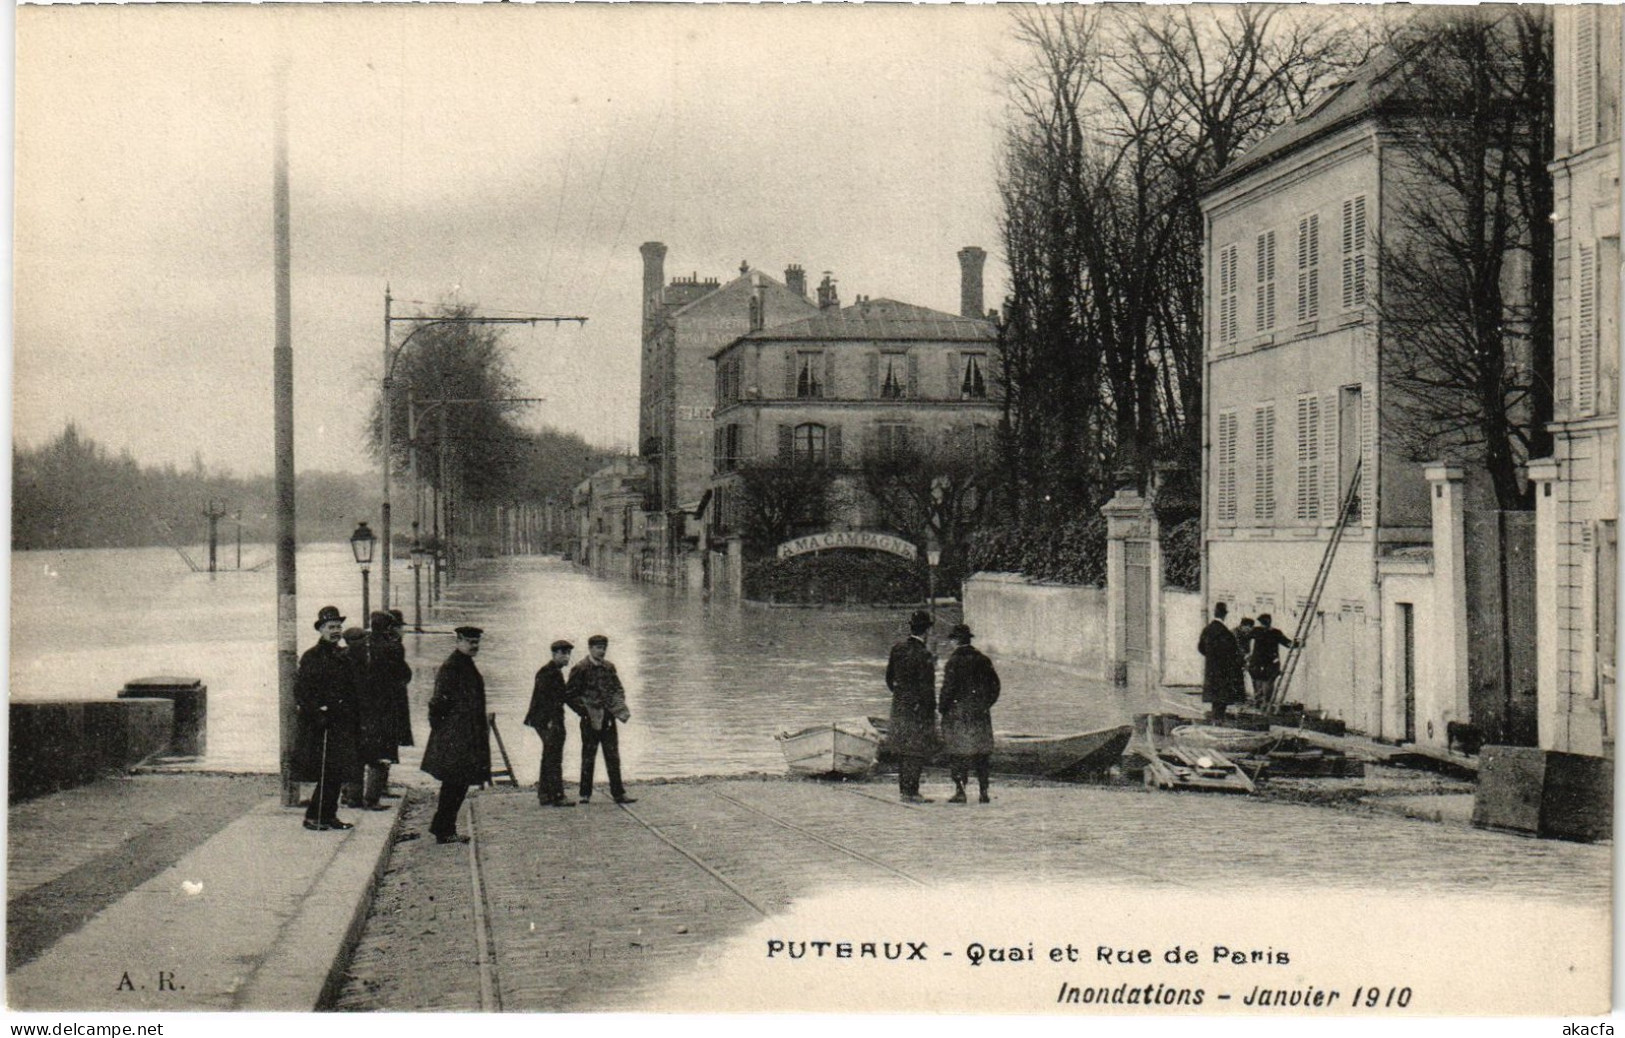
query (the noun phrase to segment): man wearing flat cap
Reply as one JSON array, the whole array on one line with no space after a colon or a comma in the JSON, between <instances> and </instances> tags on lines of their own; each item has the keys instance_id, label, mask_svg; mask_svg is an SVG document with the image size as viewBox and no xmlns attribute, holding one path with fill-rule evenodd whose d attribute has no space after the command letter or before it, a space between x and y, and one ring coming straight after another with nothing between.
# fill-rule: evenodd
<instances>
[{"instance_id":1,"label":"man wearing flat cap","mask_svg":"<svg viewBox=\"0 0 1625 1038\"><path fill-rule=\"evenodd\" d=\"M582 743L579 800L582 805L588 805L592 792L596 759L601 746L609 779L610 791L616 803L631 804L637 799L627 795L622 779L618 743L618 724L630 720L624 689L614 665L606 659L608 637L596 633L588 641L588 655L573 668L567 683L568 705L582 717L581 726Z\"/></svg>"},{"instance_id":2,"label":"man wearing flat cap","mask_svg":"<svg viewBox=\"0 0 1625 1038\"><path fill-rule=\"evenodd\" d=\"M323 606L314 624L321 639L300 658L295 685L297 721L291 776L298 781L317 783L302 822L311 831L349 830L354 826L338 819L336 812L342 784L361 779L357 740L357 677L341 643L345 618L335 606Z\"/></svg>"},{"instance_id":3,"label":"man wearing flat cap","mask_svg":"<svg viewBox=\"0 0 1625 1038\"><path fill-rule=\"evenodd\" d=\"M910 636L892 646L886 673L886 682L892 696L888 733L889 747L899 757L899 790L901 799L908 803L929 803L930 799L920 796L920 781L924 766L937 749L935 726L935 658L926 644L926 636L934 622L929 613L918 610L910 616Z\"/></svg>"},{"instance_id":4,"label":"man wearing flat cap","mask_svg":"<svg viewBox=\"0 0 1625 1038\"><path fill-rule=\"evenodd\" d=\"M564 709L568 698L566 672L573 646L569 641L561 639L551 643L551 660L538 670L535 676L532 697L523 723L536 730L542 741L543 748L538 783L538 797L542 806L573 806L575 802L566 798L562 778L562 759L566 736Z\"/></svg>"},{"instance_id":5,"label":"man wearing flat cap","mask_svg":"<svg viewBox=\"0 0 1625 1038\"><path fill-rule=\"evenodd\" d=\"M471 626L456 627L457 646L438 670L429 709L431 729L424 753L422 770L441 781L439 800L430 830L440 844L467 843L470 838L457 832L457 817L470 786L487 784L492 779L484 681L473 659L479 651L483 629Z\"/></svg>"},{"instance_id":6,"label":"man wearing flat cap","mask_svg":"<svg viewBox=\"0 0 1625 1038\"><path fill-rule=\"evenodd\" d=\"M989 777L993 740L991 709L1000 695L1000 681L991 661L970 643L974 634L968 626L962 623L950 629L949 638L954 647L945 664L939 701L944 749L948 755L955 792L949 799L949 803L965 803L968 774L974 767L980 791L979 803L989 803Z\"/></svg>"}]
</instances>

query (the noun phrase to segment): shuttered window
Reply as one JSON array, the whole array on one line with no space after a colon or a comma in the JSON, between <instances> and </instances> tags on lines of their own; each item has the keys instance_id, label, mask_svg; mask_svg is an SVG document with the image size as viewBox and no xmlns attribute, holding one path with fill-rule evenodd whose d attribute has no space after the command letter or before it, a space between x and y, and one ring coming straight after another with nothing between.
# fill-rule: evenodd
<instances>
[{"instance_id":1,"label":"shuttered window","mask_svg":"<svg viewBox=\"0 0 1625 1038\"><path fill-rule=\"evenodd\" d=\"M795 355L795 369L794 396L801 398L820 398L827 395L826 386L830 373L827 367L828 359L823 351L798 351Z\"/></svg>"},{"instance_id":2,"label":"shuttered window","mask_svg":"<svg viewBox=\"0 0 1625 1038\"><path fill-rule=\"evenodd\" d=\"M1238 317L1238 270L1239 262L1238 247L1232 243L1221 248L1219 252L1218 294L1216 301L1216 329L1218 341L1224 345L1233 345L1239 336Z\"/></svg>"},{"instance_id":3,"label":"shuttered window","mask_svg":"<svg viewBox=\"0 0 1625 1038\"><path fill-rule=\"evenodd\" d=\"M877 424L875 435L875 453L880 460L900 460L908 456L911 440L910 427L907 423L897 422L882 422Z\"/></svg>"},{"instance_id":4,"label":"shuttered window","mask_svg":"<svg viewBox=\"0 0 1625 1038\"><path fill-rule=\"evenodd\" d=\"M1297 319L1300 323L1317 320L1319 311L1319 243L1318 214L1309 214L1299 219L1297 250Z\"/></svg>"},{"instance_id":5,"label":"shuttered window","mask_svg":"<svg viewBox=\"0 0 1625 1038\"><path fill-rule=\"evenodd\" d=\"M1272 330L1276 324L1276 233L1272 230L1258 235L1256 245L1255 320L1255 331L1262 332Z\"/></svg>"},{"instance_id":6,"label":"shuttered window","mask_svg":"<svg viewBox=\"0 0 1625 1038\"><path fill-rule=\"evenodd\" d=\"M1215 521L1221 524L1234 524L1236 520L1237 500L1237 416L1235 410L1218 412L1215 451Z\"/></svg>"},{"instance_id":7,"label":"shuttered window","mask_svg":"<svg viewBox=\"0 0 1625 1038\"><path fill-rule=\"evenodd\" d=\"M879 397L885 399L901 399L907 394L909 384L907 356L902 353L882 353L878 358L877 388Z\"/></svg>"},{"instance_id":8,"label":"shuttered window","mask_svg":"<svg viewBox=\"0 0 1625 1038\"><path fill-rule=\"evenodd\" d=\"M1318 395L1307 395L1296 398L1296 473L1295 518L1304 521L1318 520L1321 515L1321 489L1320 485L1322 421L1320 399Z\"/></svg>"},{"instance_id":9,"label":"shuttered window","mask_svg":"<svg viewBox=\"0 0 1625 1038\"><path fill-rule=\"evenodd\" d=\"M1598 351L1598 292L1597 250L1594 242L1582 242L1577 245L1576 297L1573 358L1573 407L1577 417L1591 416L1596 411Z\"/></svg>"},{"instance_id":10,"label":"shuttered window","mask_svg":"<svg viewBox=\"0 0 1625 1038\"><path fill-rule=\"evenodd\" d=\"M797 465L821 465L827 461L828 455L827 431L825 426L814 423L806 423L794 427L794 459Z\"/></svg>"},{"instance_id":11,"label":"shuttered window","mask_svg":"<svg viewBox=\"0 0 1625 1038\"><path fill-rule=\"evenodd\" d=\"M1254 493L1254 517L1260 521L1272 521L1275 516L1274 462L1275 454L1275 406L1271 403L1257 406L1254 412L1254 448L1255 470Z\"/></svg>"},{"instance_id":12,"label":"shuttered window","mask_svg":"<svg viewBox=\"0 0 1625 1038\"><path fill-rule=\"evenodd\" d=\"M1360 195L1343 201L1342 210L1341 254L1342 258L1342 309L1351 310L1364 306L1366 302L1367 244L1366 221L1366 196Z\"/></svg>"},{"instance_id":13,"label":"shuttered window","mask_svg":"<svg viewBox=\"0 0 1625 1038\"><path fill-rule=\"evenodd\" d=\"M1582 151L1598 144L1598 124L1599 60L1598 51L1600 6L1592 4L1583 4L1574 8L1574 52L1571 66L1574 86L1574 131L1573 150Z\"/></svg>"}]
</instances>

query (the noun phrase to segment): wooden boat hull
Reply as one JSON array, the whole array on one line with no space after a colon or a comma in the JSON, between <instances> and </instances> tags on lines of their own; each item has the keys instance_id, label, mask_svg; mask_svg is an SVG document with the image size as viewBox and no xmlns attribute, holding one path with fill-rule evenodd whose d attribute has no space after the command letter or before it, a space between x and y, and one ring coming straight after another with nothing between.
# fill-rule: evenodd
<instances>
[{"instance_id":1,"label":"wooden boat hull","mask_svg":"<svg viewBox=\"0 0 1625 1038\"><path fill-rule=\"evenodd\" d=\"M859 776L867 773L875 766L879 753L881 738L865 717L818 724L797 730L783 730L775 736L785 757L787 766L793 773L816 776Z\"/></svg>"},{"instance_id":2,"label":"wooden boat hull","mask_svg":"<svg viewBox=\"0 0 1625 1038\"><path fill-rule=\"evenodd\" d=\"M1145 761L1143 776L1145 786L1158 789L1252 793L1255 789L1253 780L1242 767L1223 753L1208 746L1192 746L1175 739L1171 733L1186 721L1164 715L1142 714L1135 716L1133 752Z\"/></svg>"},{"instance_id":3,"label":"wooden boat hull","mask_svg":"<svg viewBox=\"0 0 1625 1038\"><path fill-rule=\"evenodd\" d=\"M996 773L1060 779L1072 779L1105 772L1119 761L1132 735L1132 726L1119 725L1086 732L1058 735L1042 735L1002 732L993 733L994 746L990 759L990 770ZM870 717L869 722L882 736L880 761L892 763L896 759L885 740L888 718ZM945 762L947 756L939 753L936 758L937 763Z\"/></svg>"}]
</instances>

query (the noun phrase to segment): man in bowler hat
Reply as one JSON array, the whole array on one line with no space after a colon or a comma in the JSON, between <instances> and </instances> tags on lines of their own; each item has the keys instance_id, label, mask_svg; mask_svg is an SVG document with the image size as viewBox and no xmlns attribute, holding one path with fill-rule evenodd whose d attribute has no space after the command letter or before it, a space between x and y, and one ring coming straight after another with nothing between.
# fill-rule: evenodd
<instances>
[{"instance_id":1,"label":"man in bowler hat","mask_svg":"<svg viewBox=\"0 0 1625 1038\"><path fill-rule=\"evenodd\" d=\"M568 697L566 675L573 644L560 638L550 645L551 660L540 668L535 675L533 694L523 723L536 730L541 738L543 747L538 783L538 797L542 806L573 806L575 802L566 798L562 778L562 759L566 736L564 709Z\"/></svg>"},{"instance_id":2,"label":"man in bowler hat","mask_svg":"<svg viewBox=\"0 0 1625 1038\"><path fill-rule=\"evenodd\" d=\"M974 767L979 787L979 803L989 803L990 760L994 745L990 710L1000 696L1000 681L991 660L971 644L973 634L968 625L961 623L952 628L948 637L954 648L945 663L939 700L944 748L950 759L950 771L955 787L950 803L966 803L966 784Z\"/></svg>"},{"instance_id":3,"label":"man in bowler hat","mask_svg":"<svg viewBox=\"0 0 1625 1038\"><path fill-rule=\"evenodd\" d=\"M601 746L609 779L610 791L616 803L631 804L637 799L627 795L622 779L618 743L618 724L630 720L624 689L614 665L606 659L608 640L606 635L596 634L588 639L588 655L573 668L567 683L568 705L582 717L581 726L582 743L579 800L582 805L588 805L592 794L596 757Z\"/></svg>"},{"instance_id":4,"label":"man in bowler hat","mask_svg":"<svg viewBox=\"0 0 1625 1038\"><path fill-rule=\"evenodd\" d=\"M936 751L935 657L926 645L926 636L935 621L926 611L916 611L910 616L910 636L892 646L886 673L886 683L892 695L888 734L889 747L900 758L899 789L901 800L910 803L929 803L930 799L920 796L920 783L924 765Z\"/></svg>"},{"instance_id":5,"label":"man in bowler hat","mask_svg":"<svg viewBox=\"0 0 1625 1038\"><path fill-rule=\"evenodd\" d=\"M317 783L304 816L304 828L314 831L348 830L354 826L338 819L336 812L342 784L360 779L361 773L357 742L357 678L352 664L341 644L345 618L335 606L323 606L314 624L320 640L300 658L295 685L297 720L292 767L295 780Z\"/></svg>"},{"instance_id":6,"label":"man in bowler hat","mask_svg":"<svg viewBox=\"0 0 1625 1038\"><path fill-rule=\"evenodd\" d=\"M440 844L469 842L469 837L457 833L457 817L470 786L490 783L491 767L484 680L475 664L484 630L473 626L456 627L456 647L438 671L429 709L431 729L423 757L422 770L441 781L438 805L429 829Z\"/></svg>"}]
</instances>

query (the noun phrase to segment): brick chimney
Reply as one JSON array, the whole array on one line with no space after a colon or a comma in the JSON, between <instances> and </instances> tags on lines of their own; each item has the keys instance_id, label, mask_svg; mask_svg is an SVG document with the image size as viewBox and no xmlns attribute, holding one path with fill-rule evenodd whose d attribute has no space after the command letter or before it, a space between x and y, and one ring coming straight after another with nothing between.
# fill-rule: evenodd
<instances>
[{"instance_id":1,"label":"brick chimney","mask_svg":"<svg viewBox=\"0 0 1625 1038\"><path fill-rule=\"evenodd\" d=\"M985 251L979 247L969 246L960 250L958 256L961 268L961 316L985 320L983 282L983 268L986 257Z\"/></svg>"},{"instance_id":2,"label":"brick chimney","mask_svg":"<svg viewBox=\"0 0 1625 1038\"><path fill-rule=\"evenodd\" d=\"M643 312L646 318L649 314L654 300L660 295L664 282L664 272L663 265L668 248L661 242L646 242L639 248L643 258Z\"/></svg>"},{"instance_id":3,"label":"brick chimney","mask_svg":"<svg viewBox=\"0 0 1625 1038\"><path fill-rule=\"evenodd\" d=\"M792 264L786 267L784 278L785 284L788 289L802 298L806 298L806 281L804 269L798 264Z\"/></svg>"},{"instance_id":4,"label":"brick chimney","mask_svg":"<svg viewBox=\"0 0 1625 1038\"><path fill-rule=\"evenodd\" d=\"M831 272L826 271L822 281L818 287L818 306L820 310L838 308L839 302L836 285Z\"/></svg>"}]
</instances>

